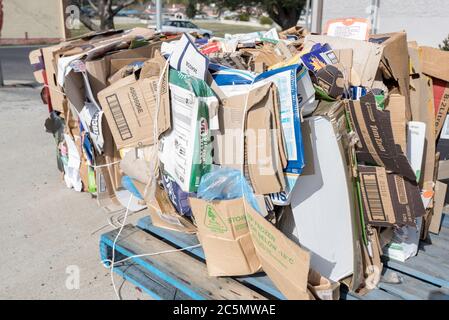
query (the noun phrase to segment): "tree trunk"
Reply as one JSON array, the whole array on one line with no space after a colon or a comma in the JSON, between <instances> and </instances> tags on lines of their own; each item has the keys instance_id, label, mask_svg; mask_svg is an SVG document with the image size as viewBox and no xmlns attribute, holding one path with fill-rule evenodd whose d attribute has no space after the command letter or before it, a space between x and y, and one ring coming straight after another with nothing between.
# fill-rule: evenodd
<instances>
[{"instance_id":1,"label":"tree trunk","mask_svg":"<svg viewBox=\"0 0 449 320\"><path fill-rule=\"evenodd\" d=\"M267 7L267 11L271 19L277 23L284 30L297 25L301 13L302 7L290 8L285 8L278 5L275 5Z\"/></svg>"}]
</instances>

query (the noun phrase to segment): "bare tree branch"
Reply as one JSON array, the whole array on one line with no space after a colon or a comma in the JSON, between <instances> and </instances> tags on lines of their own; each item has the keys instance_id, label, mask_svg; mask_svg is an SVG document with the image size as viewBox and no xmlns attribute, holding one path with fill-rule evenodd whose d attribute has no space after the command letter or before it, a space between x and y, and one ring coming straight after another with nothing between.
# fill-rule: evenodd
<instances>
[{"instance_id":1,"label":"bare tree branch","mask_svg":"<svg viewBox=\"0 0 449 320\"><path fill-rule=\"evenodd\" d=\"M92 8L98 13L98 7L91 1L93 0L88 0L89 3Z\"/></svg>"},{"instance_id":2,"label":"bare tree branch","mask_svg":"<svg viewBox=\"0 0 449 320\"><path fill-rule=\"evenodd\" d=\"M80 15L80 22L81 22L89 29L93 31L99 31L101 30L100 26L99 26L92 21L91 18L86 15L82 13Z\"/></svg>"}]
</instances>

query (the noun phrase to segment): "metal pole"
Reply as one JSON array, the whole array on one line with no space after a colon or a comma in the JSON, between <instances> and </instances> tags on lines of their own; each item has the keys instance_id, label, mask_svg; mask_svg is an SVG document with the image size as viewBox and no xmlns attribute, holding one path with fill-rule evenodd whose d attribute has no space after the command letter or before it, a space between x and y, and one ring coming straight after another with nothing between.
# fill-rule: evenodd
<instances>
[{"instance_id":1,"label":"metal pole","mask_svg":"<svg viewBox=\"0 0 449 320\"><path fill-rule=\"evenodd\" d=\"M380 0L372 0L372 16L371 20L372 24L373 34L377 34L379 26L378 25L379 12L380 4Z\"/></svg>"},{"instance_id":2,"label":"metal pole","mask_svg":"<svg viewBox=\"0 0 449 320\"><path fill-rule=\"evenodd\" d=\"M305 7L306 12L305 19L305 28L309 30L310 30L310 22L309 24L310 18L310 1L312 0L307 0Z\"/></svg>"},{"instance_id":3,"label":"metal pole","mask_svg":"<svg viewBox=\"0 0 449 320\"><path fill-rule=\"evenodd\" d=\"M162 29L162 0L156 0L156 29L157 31L161 31Z\"/></svg>"},{"instance_id":4,"label":"metal pole","mask_svg":"<svg viewBox=\"0 0 449 320\"><path fill-rule=\"evenodd\" d=\"M323 0L312 0L312 20L311 24L312 24L311 28L311 32L314 33L321 34L322 30L323 7Z\"/></svg>"},{"instance_id":5,"label":"metal pole","mask_svg":"<svg viewBox=\"0 0 449 320\"><path fill-rule=\"evenodd\" d=\"M4 81L2 67L2 62L0 58L0 87L3 87L4 85Z\"/></svg>"}]
</instances>

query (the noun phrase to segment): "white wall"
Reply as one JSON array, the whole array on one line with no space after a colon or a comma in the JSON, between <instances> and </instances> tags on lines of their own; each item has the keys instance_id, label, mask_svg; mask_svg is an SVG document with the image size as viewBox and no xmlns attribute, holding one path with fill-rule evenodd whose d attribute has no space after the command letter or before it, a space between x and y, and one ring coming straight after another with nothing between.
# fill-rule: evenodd
<instances>
[{"instance_id":1,"label":"white wall","mask_svg":"<svg viewBox=\"0 0 449 320\"><path fill-rule=\"evenodd\" d=\"M403 30L407 31L409 40L416 40L421 45L438 46L449 34L449 0L380 0L379 23L379 32L383 33ZM324 0L324 7L323 20L324 24L328 19L334 18L353 17L368 17L369 13L370 0Z\"/></svg>"},{"instance_id":2,"label":"white wall","mask_svg":"<svg viewBox=\"0 0 449 320\"><path fill-rule=\"evenodd\" d=\"M62 4L62 0L3 0L4 22L1 37L3 39L26 39L26 33L29 39L64 39L64 30Z\"/></svg>"}]
</instances>

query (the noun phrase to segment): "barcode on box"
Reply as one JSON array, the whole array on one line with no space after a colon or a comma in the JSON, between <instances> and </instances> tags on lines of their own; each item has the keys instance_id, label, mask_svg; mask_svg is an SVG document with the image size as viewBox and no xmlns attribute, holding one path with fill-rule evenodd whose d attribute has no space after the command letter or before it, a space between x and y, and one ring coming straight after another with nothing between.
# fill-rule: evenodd
<instances>
[{"instance_id":1,"label":"barcode on box","mask_svg":"<svg viewBox=\"0 0 449 320\"><path fill-rule=\"evenodd\" d=\"M397 191L399 203L403 205L409 204L408 203L408 199L406 191L405 183L403 178L399 176L395 176L394 180L395 180L396 191Z\"/></svg>"},{"instance_id":2,"label":"barcode on box","mask_svg":"<svg viewBox=\"0 0 449 320\"><path fill-rule=\"evenodd\" d=\"M116 94L114 94L105 98L108 104L114 120L122 140L127 140L132 138L133 137L125 117L123 111L119 102Z\"/></svg>"},{"instance_id":3,"label":"barcode on box","mask_svg":"<svg viewBox=\"0 0 449 320\"><path fill-rule=\"evenodd\" d=\"M362 180L362 184L365 192L368 208L366 208L368 214L373 221L387 221L385 214L381 196L378 183L377 178L375 174L365 174L361 176Z\"/></svg>"}]
</instances>

